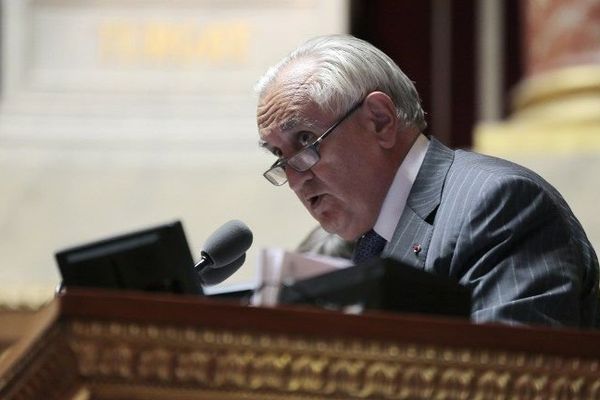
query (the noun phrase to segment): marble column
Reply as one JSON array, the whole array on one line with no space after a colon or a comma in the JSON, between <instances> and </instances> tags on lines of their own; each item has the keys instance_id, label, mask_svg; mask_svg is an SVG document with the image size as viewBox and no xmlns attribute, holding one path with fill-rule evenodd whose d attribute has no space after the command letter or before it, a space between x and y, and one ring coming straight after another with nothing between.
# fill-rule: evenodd
<instances>
[{"instance_id":1,"label":"marble column","mask_svg":"<svg viewBox=\"0 0 600 400\"><path fill-rule=\"evenodd\" d=\"M501 121L482 121L475 127L474 146L477 151L509 159L533 169L559 189L581 222L597 251L600 249L600 215L597 211L597 206L600 202L600 187L597 183L600 172L600 0L524 0L520 3L523 19L522 54L524 74L520 83L513 89L511 101L512 109L509 117Z\"/></svg>"},{"instance_id":2,"label":"marble column","mask_svg":"<svg viewBox=\"0 0 600 400\"><path fill-rule=\"evenodd\" d=\"M516 89L514 95L514 118L529 118L549 120L556 122L574 123L600 120L600 0L529 0L522 3L522 9L524 25L522 41L523 45L524 79Z\"/></svg>"}]
</instances>

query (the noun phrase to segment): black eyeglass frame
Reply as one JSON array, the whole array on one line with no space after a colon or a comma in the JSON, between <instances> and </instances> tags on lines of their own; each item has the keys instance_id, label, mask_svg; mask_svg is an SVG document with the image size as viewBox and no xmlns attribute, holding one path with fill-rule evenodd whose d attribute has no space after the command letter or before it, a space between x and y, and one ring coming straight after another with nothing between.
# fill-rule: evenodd
<instances>
[{"instance_id":1,"label":"black eyeglass frame","mask_svg":"<svg viewBox=\"0 0 600 400\"><path fill-rule=\"evenodd\" d=\"M287 182L287 177L285 173L285 168L289 166L298 172L304 172L310 169L320 161L319 147L323 140L328 136L344 121L364 103L364 98L354 105L339 119L313 142L307 145L289 158L278 159L263 175L269 182L276 186L281 186ZM296 162L303 162L300 165ZM307 159L311 161L302 161Z\"/></svg>"}]
</instances>

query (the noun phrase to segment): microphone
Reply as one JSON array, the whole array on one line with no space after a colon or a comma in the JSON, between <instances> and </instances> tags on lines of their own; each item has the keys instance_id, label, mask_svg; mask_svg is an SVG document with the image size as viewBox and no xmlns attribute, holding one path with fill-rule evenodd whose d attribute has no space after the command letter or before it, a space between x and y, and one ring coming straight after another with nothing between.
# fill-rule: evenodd
<instances>
[{"instance_id":1,"label":"microphone","mask_svg":"<svg viewBox=\"0 0 600 400\"><path fill-rule=\"evenodd\" d=\"M200 280L203 285L215 285L221 283L235 273L243 264L247 255L243 254L237 259L229 264L216 269L208 267L199 274Z\"/></svg>"},{"instance_id":2,"label":"microphone","mask_svg":"<svg viewBox=\"0 0 600 400\"><path fill-rule=\"evenodd\" d=\"M233 220L227 222L210 235L203 246L204 250L201 253L201 258L194 268L203 276L206 268L214 269L225 268L233 274L243 263L245 259L245 253L252 243L253 237L252 233L248 227L242 222L238 220ZM223 280L228 277L226 275Z\"/></svg>"}]
</instances>

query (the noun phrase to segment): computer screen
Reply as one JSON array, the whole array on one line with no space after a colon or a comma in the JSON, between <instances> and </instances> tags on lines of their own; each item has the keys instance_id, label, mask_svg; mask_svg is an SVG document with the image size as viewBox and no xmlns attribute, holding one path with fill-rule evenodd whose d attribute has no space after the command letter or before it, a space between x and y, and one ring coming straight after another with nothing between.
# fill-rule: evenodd
<instances>
[{"instance_id":1,"label":"computer screen","mask_svg":"<svg viewBox=\"0 0 600 400\"><path fill-rule=\"evenodd\" d=\"M61 286L67 290L72 286L166 292L188 294L203 294L202 288L198 275L195 270L193 261L181 222L176 221L170 223L105 239L59 251L55 255L63 281Z\"/></svg>"}]
</instances>

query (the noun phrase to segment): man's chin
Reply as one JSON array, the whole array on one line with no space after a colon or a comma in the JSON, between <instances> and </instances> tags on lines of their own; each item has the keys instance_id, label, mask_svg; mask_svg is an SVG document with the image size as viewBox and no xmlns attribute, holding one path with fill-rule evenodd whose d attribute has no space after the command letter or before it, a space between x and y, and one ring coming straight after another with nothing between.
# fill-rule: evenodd
<instances>
[{"instance_id":1,"label":"man's chin","mask_svg":"<svg viewBox=\"0 0 600 400\"><path fill-rule=\"evenodd\" d=\"M347 221L351 221L351 217L331 208L318 213L314 212L309 208L309 211L312 216L320 225L325 231L331 234L335 234L346 240L353 240L364 232L354 232L356 227L351 226Z\"/></svg>"},{"instance_id":2,"label":"man's chin","mask_svg":"<svg viewBox=\"0 0 600 400\"><path fill-rule=\"evenodd\" d=\"M350 241L354 240L361 233L355 234L348 229L348 227L340 224L339 221L334 221L316 218L319 223L324 230L329 233L334 234L340 237L345 240Z\"/></svg>"},{"instance_id":3,"label":"man's chin","mask_svg":"<svg viewBox=\"0 0 600 400\"><path fill-rule=\"evenodd\" d=\"M337 223L328 219L320 218L315 217L315 218L326 232L340 236L343 231Z\"/></svg>"}]
</instances>

